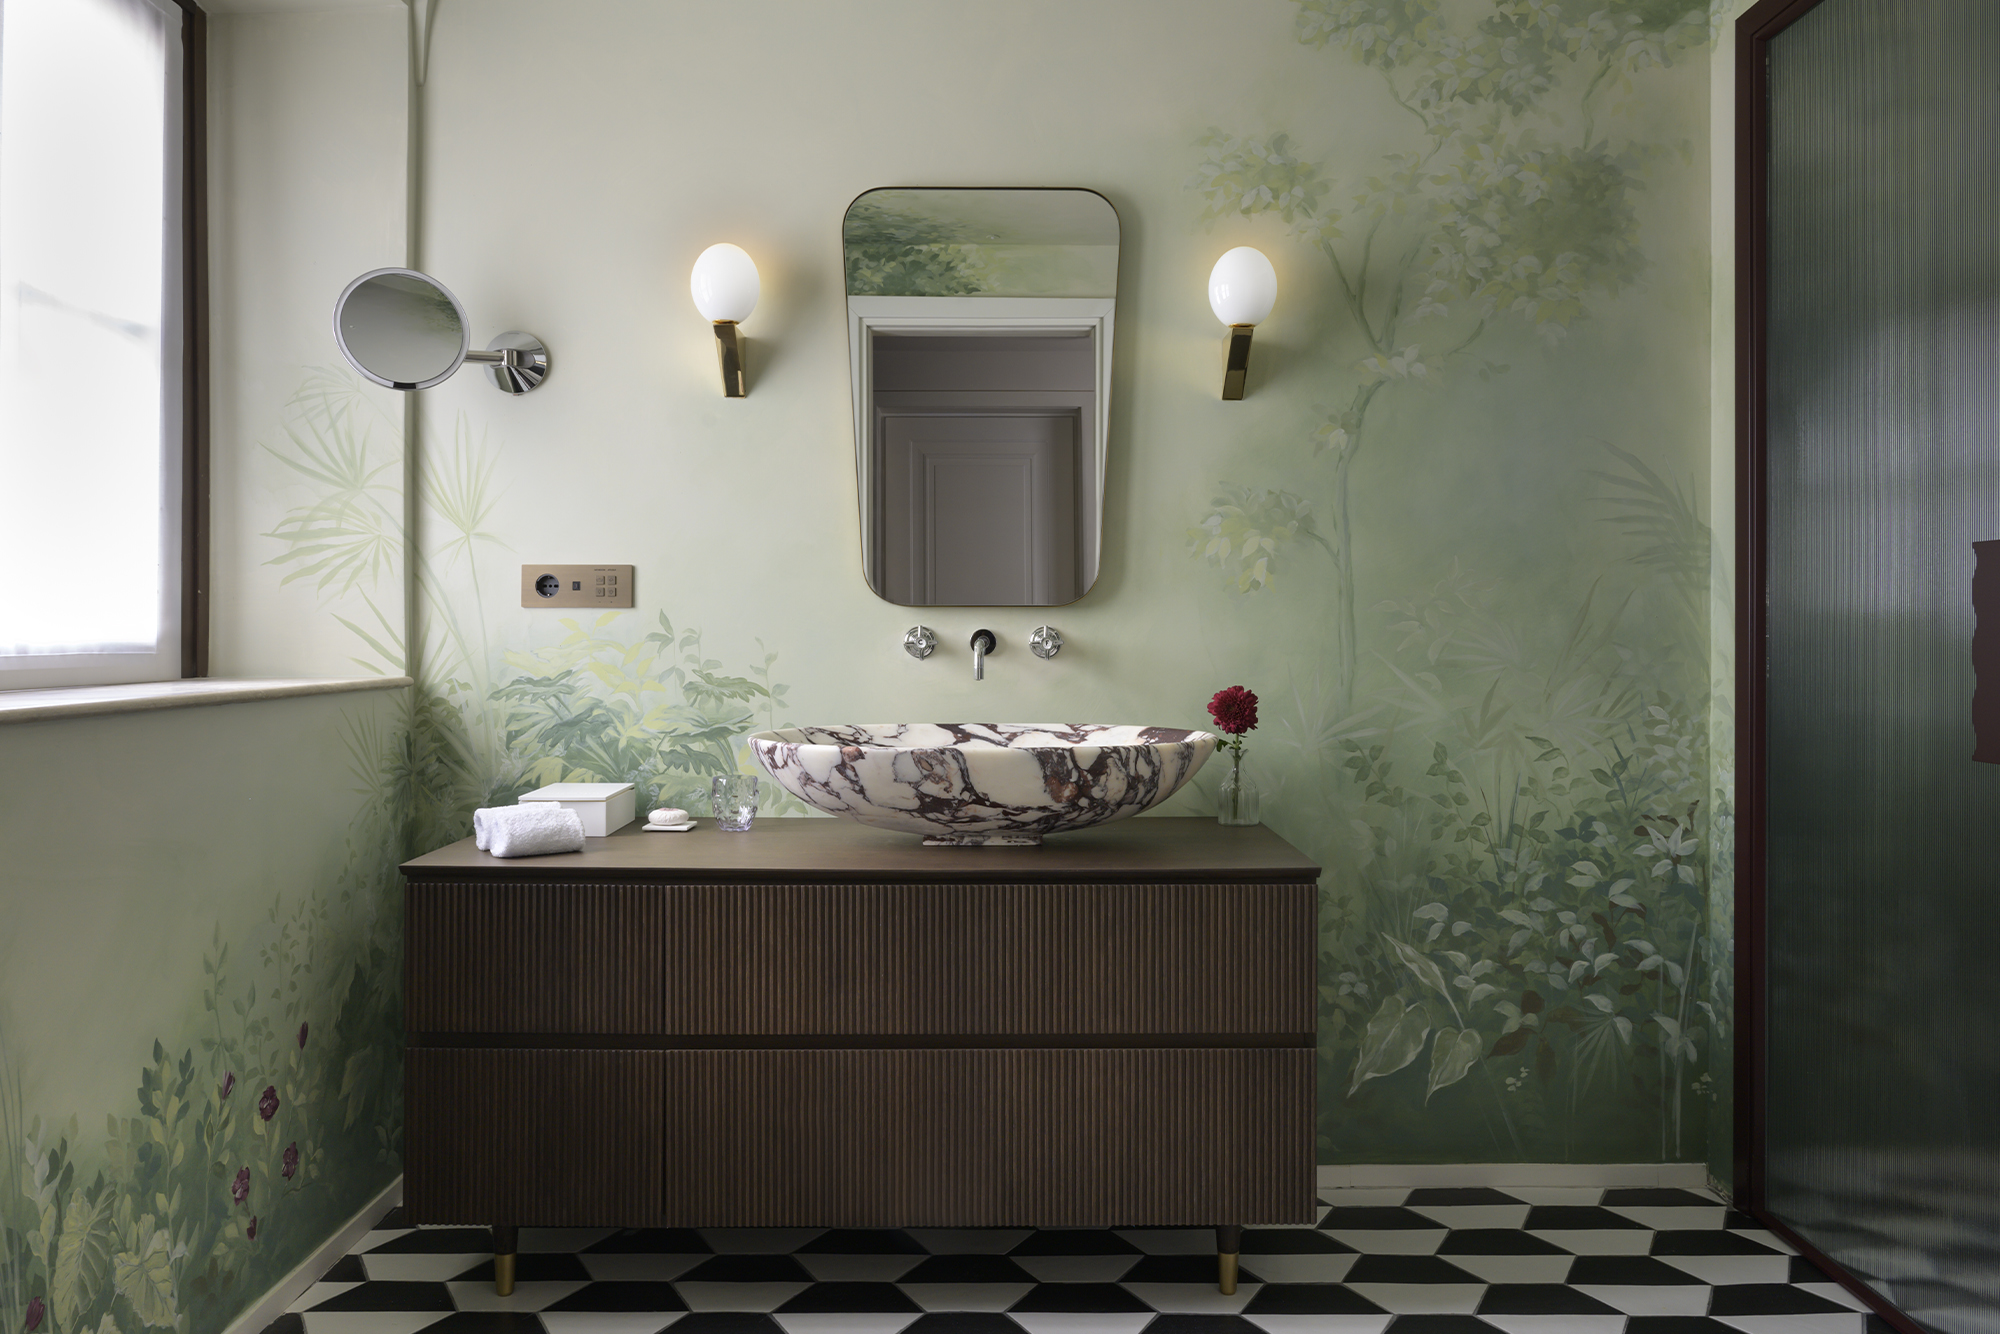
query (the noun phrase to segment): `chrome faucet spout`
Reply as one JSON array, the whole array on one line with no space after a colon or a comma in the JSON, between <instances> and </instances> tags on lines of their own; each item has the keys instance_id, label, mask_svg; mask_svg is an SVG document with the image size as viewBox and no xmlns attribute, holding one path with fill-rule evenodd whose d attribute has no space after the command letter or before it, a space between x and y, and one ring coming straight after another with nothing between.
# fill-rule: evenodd
<instances>
[{"instance_id":1,"label":"chrome faucet spout","mask_svg":"<svg viewBox=\"0 0 2000 1334\"><path fill-rule=\"evenodd\" d=\"M975 681L983 680L985 656L997 648L996 636L989 629L980 629L974 632L970 642L974 657L973 677Z\"/></svg>"}]
</instances>

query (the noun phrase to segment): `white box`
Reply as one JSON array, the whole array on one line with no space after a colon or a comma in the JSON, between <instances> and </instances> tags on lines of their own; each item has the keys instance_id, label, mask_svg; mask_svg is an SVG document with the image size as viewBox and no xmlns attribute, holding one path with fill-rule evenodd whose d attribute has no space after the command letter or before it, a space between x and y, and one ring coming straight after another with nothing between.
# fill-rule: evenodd
<instances>
[{"instance_id":1,"label":"white box","mask_svg":"<svg viewBox=\"0 0 2000 1334\"><path fill-rule=\"evenodd\" d=\"M576 813L582 820L586 837L603 837L632 822L635 817L636 791L632 783L557 783L523 794L517 800L518 804L553 804Z\"/></svg>"}]
</instances>

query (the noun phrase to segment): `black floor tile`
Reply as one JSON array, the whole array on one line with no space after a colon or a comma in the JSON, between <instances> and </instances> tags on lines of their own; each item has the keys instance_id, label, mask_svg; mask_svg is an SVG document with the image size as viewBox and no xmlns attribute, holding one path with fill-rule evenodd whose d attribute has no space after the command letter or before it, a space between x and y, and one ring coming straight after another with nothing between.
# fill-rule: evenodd
<instances>
[{"instance_id":1,"label":"black floor tile","mask_svg":"<svg viewBox=\"0 0 2000 1334\"><path fill-rule=\"evenodd\" d=\"M1008 1309L1017 1312L1145 1312L1153 1309L1117 1283L1041 1283Z\"/></svg>"},{"instance_id":2,"label":"black floor tile","mask_svg":"<svg viewBox=\"0 0 2000 1334\"><path fill-rule=\"evenodd\" d=\"M1663 1261L1646 1256L1580 1256L1571 1266L1567 1279L1568 1284L1634 1285L1641 1286L1696 1285L1702 1282L1698 1278Z\"/></svg>"},{"instance_id":3,"label":"black floor tile","mask_svg":"<svg viewBox=\"0 0 2000 1334\"><path fill-rule=\"evenodd\" d=\"M573 1253L536 1253L524 1252L516 1255L516 1281L590 1281L591 1274ZM494 1262L488 1259L455 1276L456 1281L492 1281L494 1277Z\"/></svg>"},{"instance_id":4,"label":"black floor tile","mask_svg":"<svg viewBox=\"0 0 2000 1334\"><path fill-rule=\"evenodd\" d=\"M629 1253L668 1254L712 1254L711 1246L692 1228L655 1229L625 1229L586 1248L584 1253L622 1254Z\"/></svg>"},{"instance_id":5,"label":"black floor tile","mask_svg":"<svg viewBox=\"0 0 2000 1334\"><path fill-rule=\"evenodd\" d=\"M1245 1315L1280 1315L1345 1314L1373 1315L1387 1314L1382 1308L1341 1284L1274 1284L1265 1284L1244 1308ZM1484 1334L1491 1334L1490 1327Z\"/></svg>"},{"instance_id":6,"label":"black floor tile","mask_svg":"<svg viewBox=\"0 0 2000 1334\"><path fill-rule=\"evenodd\" d=\"M344 1256L320 1277L320 1282L367 1282L368 1277L359 1254L352 1253Z\"/></svg>"},{"instance_id":7,"label":"black floor tile","mask_svg":"<svg viewBox=\"0 0 2000 1334\"><path fill-rule=\"evenodd\" d=\"M1851 1308L1787 1284L1729 1284L1715 1286L1711 1300L1710 1315L1718 1316L1784 1315L1847 1312Z\"/></svg>"},{"instance_id":8,"label":"black floor tile","mask_svg":"<svg viewBox=\"0 0 2000 1334\"><path fill-rule=\"evenodd\" d=\"M1525 1225L1527 1229L1582 1230L1641 1229L1642 1225L1599 1206L1535 1206L1530 1209Z\"/></svg>"},{"instance_id":9,"label":"black floor tile","mask_svg":"<svg viewBox=\"0 0 2000 1334\"><path fill-rule=\"evenodd\" d=\"M903 1334L1022 1334L1022 1327L1003 1314L988 1312L933 1312L922 1316L904 1329Z\"/></svg>"},{"instance_id":10,"label":"black floor tile","mask_svg":"<svg viewBox=\"0 0 2000 1334\"><path fill-rule=\"evenodd\" d=\"M688 1315L673 1323L670 1328L682 1334L784 1334L782 1327L767 1314L740 1312L696 1312Z\"/></svg>"},{"instance_id":11,"label":"black floor tile","mask_svg":"<svg viewBox=\"0 0 2000 1334\"><path fill-rule=\"evenodd\" d=\"M903 1283L1031 1283L1039 1281L1008 1256L1000 1255L974 1254L970 1255L941 1255L928 1257L896 1281Z\"/></svg>"},{"instance_id":12,"label":"black floor tile","mask_svg":"<svg viewBox=\"0 0 2000 1334\"><path fill-rule=\"evenodd\" d=\"M1167 1255L1146 1257L1119 1278L1122 1283L1195 1283L1216 1284L1219 1275L1217 1258L1212 1255ZM1249 1267L1239 1262L1239 1283L1262 1283Z\"/></svg>"},{"instance_id":13,"label":"black floor tile","mask_svg":"<svg viewBox=\"0 0 2000 1334\"><path fill-rule=\"evenodd\" d=\"M448 1290L443 1283L378 1281L368 1282L316 1304L310 1310L330 1312L402 1311L452 1311L454 1307Z\"/></svg>"},{"instance_id":14,"label":"black floor tile","mask_svg":"<svg viewBox=\"0 0 2000 1334\"><path fill-rule=\"evenodd\" d=\"M1691 1191L1672 1188L1614 1188L1606 1191L1600 1202L1603 1206L1638 1207L1719 1207L1717 1201Z\"/></svg>"},{"instance_id":15,"label":"black floor tile","mask_svg":"<svg viewBox=\"0 0 2000 1334\"><path fill-rule=\"evenodd\" d=\"M1495 1327L1486 1323L1475 1316L1459 1314L1420 1314L1396 1316L1389 1326L1390 1334L1495 1334Z\"/></svg>"},{"instance_id":16,"label":"black floor tile","mask_svg":"<svg viewBox=\"0 0 2000 1334\"><path fill-rule=\"evenodd\" d=\"M798 1254L926 1254L925 1249L904 1231L893 1229L830 1229L799 1249Z\"/></svg>"},{"instance_id":17,"label":"black floor tile","mask_svg":"<svg viewBox=\"0 0 2000 1334\"><path fill-rule=\"evenodd\" d=\"M792 1298L776 1309L784 1313L816 1312L823 1313L891 1312L918 1312L923 1309L891 1282L819 1282Z\"/></svg>"},{"instance_id":18,"label":"black floor tile","mask_svg":"<svg viewBox=\"0 0 2000 1334\"><path fill-rule=\"evenodd\" d=\"M1028 1256L1140 1254L1139 1249L1109 1230L1056 1229L1036 1231L1011 1250L1008 1254Z\"/></svg>"},{"instance_id":19,"label":"black floor tile","mask_svg":"<svg viewBox=\"0 0 2000 1334\"><path fill-rule=\"evenodd\" d=\"M1834 1280L1811 1261L1802 1256L1792 1256L1789 1267L1788 1281L1795 1283L1802 1282L1825 1282Z\"/></svg>"},{"instance_id":20,"label":"black floor tile","mask_svg":"<svg viewBox=\"0 0 2000 1334\"><path fill-rule=\"evenodd\" d=\"M1509 1229L1463 1229L1451 1231L1440 1246L1437 1255L1454 1254L1488 1256L1513 1255L1560 1255L1569 1253L1559 1246L1526 1232Z\"/></svg>"},{"instance_id":21,"label":"black floor tile","mask_svg":"<svg viewBox=\"0 0 2000 1334\"><path fill-rule=\"evenodd\" d=\"M1405 1208L1389 1206L1371 1207L1335 1207L1316 1225L1323 1230L1440 1230L1445 1225Z\"/></svg>"},{"instance_id":22,"label":"black floor tile","mask_svg":"<svg viewBox=\"0 0 2000 1334\"><path fill-rule=\"evenodd\" d=\"M1565 1284L1493 1284L1488 1287L1477 1308L1480 1315L1619 1315L1616 1309Z\"/></svg>"},{"instance_id":23,"label":"black floor tile","mask_svg":"<svg viewBox=\"0 0 2000 1334\"><path fill-rule=\"evenodd\" d=\"M1656 1256L1669 1255L1771 1255L1780 1253L1759 1242L1732 1232L1706 1229L1665 1230L1655 1233L1650 1253Z\"/></svg>"},{"instance_id":24,"label":"black floor tile","mask_svg":"<svg viewBox=\"0 0 2000 1334\"><path fill-rule=\"evenodd\" d=\"M1263 1334L1261 1328L1240 1316L1216 1314L1173 1313L1160 1315L1145 1327L1145 1334Z\"/></svg>"},{"instance_id":25,"label":"black floor tile","mask_svg":"<svg viewBox=\"0 0 2000 1334\"><path fill-rule=\"evenodd\" d=\"M1354 1253L1355 1249L1324 1232L1309 1228L1259 1229L1245 1229L1242 1235L1240 1253L1244 1255L1276 1255L1330 1253Z\"/></svg>"},{"instance_id":26,"label":"black floor tile","mask_svg":"<svg viewBox=\"0 0 2000 1334\"><path fill-rule=\"evenodd\" d=\"M544 1328L535 1314L527 1312L503 1311L461 1311L453 1314L424 1328L446 1334L545 1334Z\"/></svg>"},{"instance_id":27,"label":"black floor tile","mask_svg":"<svg viewBox=\"0 0 2000 1334\"><path fill-rule=\"evenodd\" d=\"M544 1308L551 1311L650 1312L677 1312L689 1309L671 1283L638 1281L603 1281L593 1283Z\"/></svg>"},{"instance_id":28,"label":"black floor tile","mask_svg":"<svg viewBox=\"0 0 2000 1334\"><path fill-rule=\"evenodd\" d=\"M305 1327L303 1317L296 1313L288 1312L280 1316L265 1327L261 1334L305 1334Z\"/></svg>"},{"instance_id":29,"label":"black floor tile","mask_svg":"<svg viewBox=\"0 0 2000 1334\"><path fill-rule=\"evenodd\" d=\"M1517 1206L1525 1202L1494 1188L1422 1188L1411 1191L1405 1202L1409 1206L1457 1206L1490 1205Z\"/></svg>"},{"instance_id":30,"label":"black floor tile","mask_svg":"<svg viewBox=\"0 0 2000 1334\"><path fill-rule=\"evenodd\" d=\"M1742 1334L1731 1326L1706 1316L1634 1316L1627 1319L1625 1334Z\"/></svg>"},{"instance_id":31,"label":"black floor tile","mask_svg":"<svg viewBox=\"0 0 2000 1334\"><path fill-rule=\"evenodd\" d=\"M1766 1225L1745 1212L1730 1207L1724 1215L1723 1227L1730 1229L1764 1229Z\"/></svg>"},{"instance_id":32,"label":"black floor tile","mask_svg":"<svg viewBox=\"0 0 2000 1334\"><path fill-rule=\"evenodd\" d=\"M812 1275L791 1255L715 1255L679 1277L681 1282L813 1282Z\"/></svg>"},{"instance_id":33,"label":"black floor tile","mask_svg":"<svg viewBox=\"0 0 2000 1334\"><path fill-rule=\"evenodd\" d=\"M486 1228L435 1228L417 1230L392 1239L372 1249L369 1254L419 1254L492 1253L492 1232Z\"/></svg>"},{"instance_id":34,"label":"black floor tile","mask_svg":"<svg viewBox=\"0 0 2000 1334\"><path fill-rule=\"evenodd\" d=\"M1346 1283L1461 1284L1484 1284L1484 1280L1437 1257L1414 1255L1364 1255L1360 1256L1344 1278Z\"/></svg>"}]
</instances>

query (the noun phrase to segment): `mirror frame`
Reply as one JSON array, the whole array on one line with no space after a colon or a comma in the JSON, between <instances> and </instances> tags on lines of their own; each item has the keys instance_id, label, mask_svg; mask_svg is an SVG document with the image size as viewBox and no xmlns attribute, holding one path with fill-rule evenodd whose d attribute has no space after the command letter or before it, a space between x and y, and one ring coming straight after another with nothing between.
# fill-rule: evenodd
<instances>
[{"instance_id":1,"label":"mirror frame","mask_svg":"<svg viewBox=\"0 0 2000 1334\"><path fill-rule=\"evenodd\" d=\"M350 365L372 383L395 390L420 390L436 386L456 373L464 364L470 349L470 332L469 317L456 295L430 275L409 268L390 267L375 269L362 274L344 288L335 302L332 321L334 337L343 356ZM458 352L448 367L440 375L418 382L397 382L378 375L363 365L346 344L341 325L341 318L346 302L357 289L373 279L391 275L418 279L442 292L450 302L460 322L461 334Z\"/></svg>"}]
</instances>

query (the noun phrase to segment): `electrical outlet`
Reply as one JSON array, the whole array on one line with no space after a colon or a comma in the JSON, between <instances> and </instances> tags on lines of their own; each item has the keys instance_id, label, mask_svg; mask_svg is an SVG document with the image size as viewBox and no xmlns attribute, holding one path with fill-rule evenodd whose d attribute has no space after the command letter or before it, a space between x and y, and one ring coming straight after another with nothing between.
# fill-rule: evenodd
<instances>
[{"instance_id":1,"label":"electrical outlet","mask_svg":"<svg viewBox=\"0 0 2000 1334\"><path fill-rule=\"evenodd\" d=\"M522 607L595 607L603 609L634 607L633 592L634 565L523 565L522 570Z\"/></svg>"}]
</instances>

